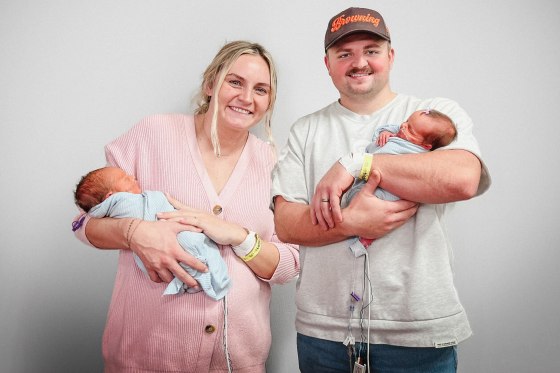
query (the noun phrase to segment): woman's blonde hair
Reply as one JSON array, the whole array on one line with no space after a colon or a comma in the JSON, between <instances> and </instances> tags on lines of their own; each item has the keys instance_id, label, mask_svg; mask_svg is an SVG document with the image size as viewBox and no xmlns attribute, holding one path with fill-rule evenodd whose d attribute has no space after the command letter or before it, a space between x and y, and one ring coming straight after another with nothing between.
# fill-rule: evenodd
<instances>
[{"instance_id":1,"label":"woman's blonde hair","mask_svg":"<svg viewBox=\"0 0 560 373\"><path fill-rule=\"evenodd\" d=\"M207 94L208 88L212 88L212 94L215 98L214 112L212 113L211 130L211 139L214 149L215 155L220 156L220 147L217 128L218 98L218 94L227 74L231 67L240 56L246 54L258 56L262 57L268 65L270 73L270 100L268 108L264 118L264 128L269 142L273 145L271 125L271 119L276 98L277 80L276 68L271 55L264 47L259 44L246 41L233 41L223 46L214 58L203 74L199 93L196 98L196 105L195 114L204 114L208 112L210 101L212 96Z\"/></svg>"}]
</instances>

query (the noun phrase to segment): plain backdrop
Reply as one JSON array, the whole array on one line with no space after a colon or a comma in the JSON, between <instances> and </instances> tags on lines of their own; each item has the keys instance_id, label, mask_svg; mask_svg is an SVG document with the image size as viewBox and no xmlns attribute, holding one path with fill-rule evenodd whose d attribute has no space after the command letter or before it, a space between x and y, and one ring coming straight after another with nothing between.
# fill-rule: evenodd
<instances>
[{"instance_id":1,"label":"plain backdrop","mask_svg":"<svg viewBox=\"0 0 560 373\"><path fill-rule=\"evenodd\" d=\"M475 121L475 131L494 182L486 195L456 205L447 222L454 247L456 284L475 333L459 347L459 372L464 373L560 372L559 313L560 276L558 269L560 242L558 221L560 178L559 120L560 94L560 4L555 0L478 0L280 1L276 0L198 1L179 0L0 1L0 191L5 203L0 218L0 373L99 372L103 370L100 343L116 268L117 252L98 251L76 241L69 227L76 211L71 194L76 183L84 172L105 165L103 146L149 113L188 112L203 70L223 43L241 38L261 42L273 53L279 69L278 99L273 124L277 146L285 145L289 128L296 118L321 108L338 98L324 66L323 36L329 17L350 6L367 6L381 11L391 30L396 57L392 73L392 90L422 97L446 96L459 102ZM293 302L295 281L287 285L273 287L272 314L273 345L267 366L269 373L297 373Z\"/></svg>"}]
</instances>

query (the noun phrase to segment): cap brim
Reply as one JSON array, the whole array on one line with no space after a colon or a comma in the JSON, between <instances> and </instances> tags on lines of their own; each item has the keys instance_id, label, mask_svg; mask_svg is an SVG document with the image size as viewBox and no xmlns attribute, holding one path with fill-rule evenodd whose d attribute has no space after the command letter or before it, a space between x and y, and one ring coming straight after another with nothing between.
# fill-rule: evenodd
<instances>
[{"instance_id":1,"label":"cap brim","mask_svg":"<svg viewBox=\"0 0 560 373\"><path fill-rule=\"evenodd\" d=\"M383 34L368 30L351 30L347 32L338 36L334 39L326 46L325 45L325 50L326 52L329 48L342 39L348 36L359 33L371 34L388 41L391 42L390 38Z\"/></svg>"}]
</instances>

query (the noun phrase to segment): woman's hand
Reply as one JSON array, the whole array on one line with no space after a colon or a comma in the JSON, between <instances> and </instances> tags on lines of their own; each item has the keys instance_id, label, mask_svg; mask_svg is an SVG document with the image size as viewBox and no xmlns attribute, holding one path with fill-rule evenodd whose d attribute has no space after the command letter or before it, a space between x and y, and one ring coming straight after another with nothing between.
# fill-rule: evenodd
<instances>
[{"instance_id":1,"label":"woman's hand","mask_svg":"<svg viewBox=\"0 0 560 373\"><path fill-rule=\"evenodd\" d=\"M234 246L239 244L244 241L247 236L247 231L241 226L237 224L228 222L217 217L209 213L193 208L186 206L166 193L167 200L175 207L176 211L157 214L158 218L172 221L180 223L189 227L195 228L202 232L215 242L222 245L230 245Z\"/></svg>"},{"instance_id":2,"label":"woman's hand","mask_svg":"<svg viewBox=\"0 0 560 373\"><path fill-rule=\"evenodd\" d=\"M187 273L179 264L179 262L183 263L188 266L201 272L207 272L208 268L204 264L184 250L177 241L177 234L186 230L184 225L174 222L159 221L155 222L145 221L140 221L132 234L130 242L130 249L139 256L145 267L151 280L155 282L172 282L174 275L188 286L193 287L198 286L198 282Z\"/></svg>"},{"instance_id":3,"label":"woman's hand","mask_svg":"<svg viewBox=\"0 0 560 373\"><path fill-rule=\"evenodd\" d=\"M311 222L315 225L319 224L325 230L334 227L335 221L339 223L343 221L340 204L342 194L352 185L354 178L338 161L331 168L323 177L317 185L315 192L310 204Z\"/></svg>"}]
</instances>

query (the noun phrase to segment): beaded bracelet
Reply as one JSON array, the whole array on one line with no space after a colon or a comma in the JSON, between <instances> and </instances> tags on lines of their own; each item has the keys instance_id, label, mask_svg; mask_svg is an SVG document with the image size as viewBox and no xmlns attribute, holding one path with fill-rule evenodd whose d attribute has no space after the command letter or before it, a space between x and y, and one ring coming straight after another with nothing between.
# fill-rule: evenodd
<instances>
[{"instance_id":1,"label":"beaded bracelet","mask_svg":"<svg viewBox=\"0 0 560 373\"><path fill-rule=\"evenodd\" d=\"M131 228L134 223L134 221L137 219L131 219L129 223L128 228L126 233L125 238L127 244L127 248L130 249L130 238L129 240Z\"/></svg>"},{"instance_id":2,"label":"beaded bracelet","mask_svg":"<svg viewBox=\"0 0 560 373\"><path fill-rule=\"evenodd\" d=\"M127 232L126 238L127 244L128 249L132 248L130 247L132 239L133 236L138 227L142 222L142 220L138 219L133 219L129 225ZM131 232L131 228L134 222L138 222L139 223L135 225L133 230Z\"/></svg>"}]
</instances>

